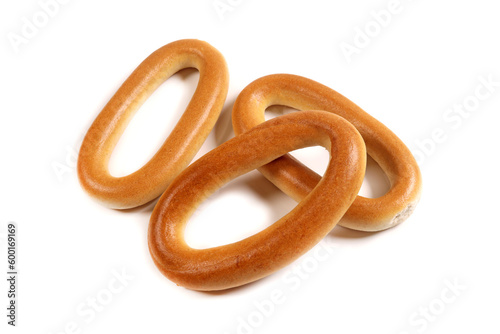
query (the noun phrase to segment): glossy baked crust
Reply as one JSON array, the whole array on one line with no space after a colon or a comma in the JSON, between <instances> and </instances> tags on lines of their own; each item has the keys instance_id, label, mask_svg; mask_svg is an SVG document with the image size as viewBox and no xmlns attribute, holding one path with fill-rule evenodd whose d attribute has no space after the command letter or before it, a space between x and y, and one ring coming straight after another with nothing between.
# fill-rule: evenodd
<instances>
[{"instance_id":1,"label":"glossy baked crust","mask_svg":"<svg viewBox=\"0 0 500 334\"><path fill-rule=\"evenodd\" d=\"M78 157L78 176L82 187L91 196L105 206L122 209L135 207L148 202L160 196L170 183L190 162L198 151L213 127L222 109L227 94L229 79L227 66L223 57L215 48L205 42L197 40L181 40L166 45L157 50L141 63L122 85L93 122L84 139ZM175 73L184 68L197 68L200 74L196 90L187 108L177 124L162 146L150 161L132 174L122 177L113 177L108 170L108 163L113 150L130 120L146 99L166 80Z\"/></svg>"},{"instance_id":2,"label":"glossy baked crust","mask_svg":"<svg viewBox=\"0 0 500 334\"><path fill-rule=\"evenodd\" d=\"M380 166L386 174L391 184L390 190L381 197L372 199L358 196L339 224L352 229L366 231L378 231L392 227L404 221L413 211L419 200L421 189L421 173L414 157L402 141L389 129L341 94L315 81L299 76L287 74L276 74L260 78L248 85L239 95L233 107L232 121L235 133L240 134L263 122L265 109L272 105L283 105L302 110L323 110L339 115L354 125L361 134L366 144L367 152ZM258 169L262 174L288 195L298 201L306 197L320 180L320 176L288 154Z\"/></svg>"},{"instance_id":3,"label":"glossy baked crust","mask_svg":"<svg viewBox=\"0 0 500 334\"><path fill-rule=\"evenodd\" d=\"M148 231L149 249L155 264L164 275L179 285L196 290L219 290L234 287L257 280L287 265L309 250L331 231L354 200L361 186L364 177L366 162L366 152L364 142L355 127L341 117L322 111L307 111L294 113L270 120L222 144L193 163L176 178L161 197L152 214ZM184 231L186 223L198 205L211 194L230 180L265 164L290 151L319 144L329 150L331 159L324 176L293 210L272 225L255 235L231 244L207 249L192 249L184 241Z\"/></svg>"}]
</instances>

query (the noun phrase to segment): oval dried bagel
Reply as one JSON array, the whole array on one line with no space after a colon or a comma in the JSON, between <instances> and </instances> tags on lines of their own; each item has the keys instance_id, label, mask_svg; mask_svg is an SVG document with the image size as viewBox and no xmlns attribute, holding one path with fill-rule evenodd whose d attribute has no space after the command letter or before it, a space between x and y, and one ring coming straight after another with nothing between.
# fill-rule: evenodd
<instances>
[{"instance_id":1,"label":"oval dried bagel","mask_svg":"<svg viewBox=\"0 0 500 334\"><path fill-rule=\"evenodd\" d=\"M285 74L277 74L263 77L252 82L241 92L234 105L232 117L235 134L240 134L265 121L264 114L266 108L272 105L283 105L302 110L322 110L337 114L352 123L358 130L366 143L367 153L377 162L388 177L391 184L390 190L384 195L375 199L358 196L339 224L352 229L366 231L380 231L394 226L405 220L413 211L420 197L421 185L421 174L415 159L409 150L399 138L385 126L348 99L335 91L317 82L300 76ZM288 195L298 201L307 196L320 180L320 176L289 155L288 154L258 169L262 174Z\"/></svg>"},{"instance_id":2,"label":"oval dried bagel","mask_svg":"<svg viewBox=\"0 0 500 334\"><path fill-rule=\"evenodd\" d=\"M88 194L101 203L112 208L132 208L148 202L161 195L175 177L190 163L210 132L218 118L227 94L229 77L226 63L222 55L213 47L205 42L197 40L181 40L166 45L155 51L138 66L117 91L97 117L87 132L80 149L78 161L78 176L82 186ZM132 117L148 97L167 79L180 70L187 68L196 68L199 72L199 82L191 100L184 113L171 133L151 160L138 170L131 174L123 177L113 177L108 170L108 163L113 150Z\"/></svg>"},{"instance_id":3,"label":"oval dried bagel","mask_svg":"<svg viewBox=\"0 0 500 334\"><path fill-rule=\"evenodd\" d=\"M341 117L322 111L311 111L294 113L273 119L229 140L205 155L191 165L176 178L161 197L152 214L148 231L149 249L155 264L164 275L179 285L196 290L221 290L245 284L266 276L290 263L318 243L336 224L354 200L363 182L366 162L366 152L364 142L355 127ZM319 144L329 150L331 159L323 177L292 211L264 230L250 237L228 245L205 249L194 249L189 247L184 240L185 225L197 206L212 193L232 179L265 164L290 151Z\"/></svg>"}]
</instances>

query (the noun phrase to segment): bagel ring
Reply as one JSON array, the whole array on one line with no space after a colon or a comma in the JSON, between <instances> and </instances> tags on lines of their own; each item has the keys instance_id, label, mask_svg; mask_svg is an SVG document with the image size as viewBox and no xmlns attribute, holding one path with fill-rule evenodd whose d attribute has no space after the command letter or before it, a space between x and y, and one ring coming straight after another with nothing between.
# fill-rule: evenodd
<instances>
[{"instance_id":1,"label":"bagel ring","mask_svg":"<svg viewBox=\"0 0 500 334\"><path fill-rule=\"evenodd\" d=\"M216 122L224 104L228 89L229 76L226 63L222 55L213 47L205 42L197 40L180 40L164 46L154 52L141 63L125 81L97 117L89 129L82 143L79 154L77 168L79 180L84 190L92 197L105 206L122 209L135 207L146 203L161 195L171 182L192 160L202 145ZM198 85L184 113L171 133L151 160L132 174L122 177L113 177L108 170L108 163L113 150L132 117L148 97L167 79L180 70L187 68L196 68L200 73Z\"/></svg>"},{"instance_id":2,"label":"bagel ring","mask_svg":"<svg viewBox=\"0 0 500 334\"><path fill-rule=\"evenodd\" d=\"M177 284L193 290L221 290L245 284L266 276L290 263L318 243L337 223L354 200L363 182L366 163L365 144L355 127L341 117L322 111L307 111L294 113L273 119L225 142L193 163L175 179L158 201L151 216L148 232L148 244L154 263L164 275ZM200 203L224 184L237 177L273 160L289 151L318 144L330 151L331 159L323 177L292 211L264 230L250 237L231 244L205 249L192 249L184 242L184 230L188 220Z\"/></svg>"},{"instance_id":3,"label":"bagel ring","mask_svg":"<svg viewBox=\"0 0 500 334\"><path fill-rule=\"evenodd\" d=\"M283 105L302 110L322 110L337 114L353 124L361 134L366 144L367 153L378 163L389 179L391 186L389 191L383 196L376 198L357 197L339 224L355 230L368 231L378 231L392 227L404 221L413 211L420 197L421 187L421 174L415 159L409 150L399 138L385 126L348 99L335 91L317 82L300 76L285 74L276 74L260 78L249 84L238 96L233 107L232 118L234 131L238 135L265 121L264 114L266 108L272 105ZM321 177L288 154L266 165L259 168L260 172L286 194L298 201L307 196L319 181Z\"/></svg>"}]
</instances>

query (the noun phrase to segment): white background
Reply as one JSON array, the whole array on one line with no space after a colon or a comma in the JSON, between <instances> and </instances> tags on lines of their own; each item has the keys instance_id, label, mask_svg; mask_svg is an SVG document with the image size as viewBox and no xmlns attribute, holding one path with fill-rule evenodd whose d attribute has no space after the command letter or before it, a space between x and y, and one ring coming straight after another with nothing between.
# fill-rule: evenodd
<instances>
[{"instance_id":1,"label":"white background","mask_svg":"<svg viewBox=\"0 0 500 334\"><path fill-rule=\"evenodd\" d=\"M19 243L18 328L6 326L7 283L1 279L1 328L13 333L347 333L499 333L500 302L498 190L498 163L500 87L495 87L464 119L446 111L473 98L482 77L500 81L499 7L491 0L461 1L400 0L399 10L379 32L371 13L389 8L389 0L367 1L229 1L231 8L219 16L213 1L70 1L60 6L38 31L15 47L8 38L22 35L23 26L43 9L37 1L2 1L0 8L1 35L0 206L2 265L6 272L5 234L7 221L18 223ZM76 180L75 157L84 134L99 111L138 64L160 46L182 38L201 38L216 47L226 57L231 77L228 97L219 122L197 157L233 136L229 112L239 91L256 78L273 73L292 73L308 77L338 90L392 129L419 156L424 182L422 199L413 216L400 226L381 233L370 234L335 228L322 244L289 267L255 283L222 293L200 293L178 287L160 274L149 256L146 233L154 203L134 210L116 211L99 206L84 193ZM230 183L201 206L187 227L187 243L199 249L236 241L267 227L296 205L256 171ZM187 105L199 77L196 71L186 70L167 81L137 113L114 152L110 166L113 175L125 175L140 167L154 154ZM340 49L343 42L353 45L359 29L372 28L370 41L348 60ZM322 149L309 148L296 155L318 171L324 170L328 158ZM385 182L381 173L373 167L361 193L373 196L384 192ZM118 293L108 292L115 273L123 270L132 277ZM97 313L87 303L96 296L107 303ZM281 303L270 306L268 301L274 293L282 293ZM438 143L428 143L433 133L440 133ZM455 294L448 288L452 283L460 286ZM417 143L427 143L425 154ZM263 312L255 303L268 306Z\"/></svg>"}]
</instances>

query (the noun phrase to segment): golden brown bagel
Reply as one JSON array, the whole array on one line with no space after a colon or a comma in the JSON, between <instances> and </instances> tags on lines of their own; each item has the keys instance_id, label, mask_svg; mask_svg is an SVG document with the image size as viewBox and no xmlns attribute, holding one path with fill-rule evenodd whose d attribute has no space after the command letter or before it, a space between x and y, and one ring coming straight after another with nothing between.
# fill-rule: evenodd
<instances>
[{"instance_id":1,"label":"golden brown bagel","mask_svg":"<svg viewBox=\"0 0 500 334\"><path fill-rule=\"evenodd\" d=\"M400 139L385 126L348 99L335 91L317 82L300 76L285 74L277 74L263 77L249 84L239 95L234 105L232 115L234 131L238 135L263 122L265 109L272 105L283 105L302 110L322 110L334 113L344 118L353 124L361 134L366 144L367 152L380 166L386 174L391 184L390 190L383 196L375 199L358 196L339 224L352 229L366 231L375 231L387 229L404 221L413 211L419 199L421 190L421 176L419 168L412 154ZM284 192L297 201L301 200L309 194L319 181L321 177L288 154L258 169L259 171Z\"/></svg>"},{"instance_id":2,"label":"golden brown bagel","mask_svg":"<svg viewBox=\"0 0 500 334\"><path fill-rule=\"evenodd\" d=\"M181 40L166 45L155 51L140 64L122 85L94 121L83 140L78 159L78 175L81 185L89 195L104 205L113 208L132 208L148 202L159 196L179 173L188 165L202 145L218 118L227 94L229 77L226 63L222 55L208 43L197 40ZM196 90L187 108L172 132L152 159L137 171L124 177L112 177L108 170L108 163L113 150L132 117L144 102L162 83L175 73L184 68L197 68L200 74Z\"/></svg>"},{"instance_id":3,"label":"golden brown bagel","mask_svg":"<svg viewBox=\"0 0 500 334\"><path fill-rule=\"evenodd\" d=\"M268 121L222 144L193 163L176 178L161 197L152 214L148 231L149 249L155 264L164 275L179 285L196 290L221 290L245 284L266 276L290 263L311 248L330 232L354 200L362 184L366 163L366 154L364 142L355 127L341 117L322 111L307 111L294 113ZM212 193L232 179L267 163L289 151L318 144L330 151L331 159L323 177L292 211L264 230L243 240L227 245L206 249L194 249L189 247L184 240L185 225L197 206Z\"/></svg>"}]
</instances>

